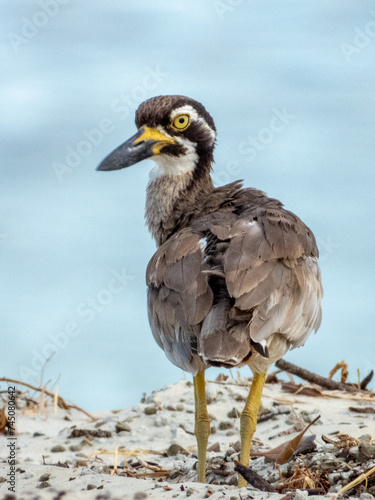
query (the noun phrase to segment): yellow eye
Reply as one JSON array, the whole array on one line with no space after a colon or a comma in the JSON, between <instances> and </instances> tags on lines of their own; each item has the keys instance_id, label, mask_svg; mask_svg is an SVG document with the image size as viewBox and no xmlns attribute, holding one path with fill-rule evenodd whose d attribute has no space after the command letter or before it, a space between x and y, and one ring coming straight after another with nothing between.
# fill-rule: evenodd
<instances>
[{"instance_id":1,"label":"yellow eye","mask_svg":"<svg viewBox=\"0 0 375 500\"><path fill-rule=\"evenodd\" d=\"M190 122L190 115L186 114L182 114L178 115L174 118L172 123L172 127L178 130L183 130L187 128L189 126Z\"/></svg>"}]
</instances>

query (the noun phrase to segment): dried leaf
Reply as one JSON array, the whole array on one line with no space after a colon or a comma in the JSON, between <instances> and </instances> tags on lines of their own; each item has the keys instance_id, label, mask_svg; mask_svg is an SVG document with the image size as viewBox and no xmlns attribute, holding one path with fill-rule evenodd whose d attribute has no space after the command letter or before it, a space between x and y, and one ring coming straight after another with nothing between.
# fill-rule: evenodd
<instances>
[{"instance_id":1,"label":"dried leaf","mask_svg":"<svg viewBox=\"0 0 375 500\"><path fill-rule=\"evenodd\" d=\"M273 449L266 452L259 452L251 454L254 456L263 456L273 461L277 464L284 464L288 462L297 449L305 432L321 417L319 415L309 424L305 427L305 429L292 439L284 443Z\"/></svg>"},{"instance_id":2,"label":"dried leaf","mask_svg":"<svg viewBox=\"0 0 375 500\"><path fill-rule=\"evenodd\" d=\"M332 379L336 372L340 370L341 368L341 383L346 383L348 376L348 367L347 362L346 364L344 360L342 361L337 363L334 368L330 371L328 378Z\"/></svg>"}]
</instances>

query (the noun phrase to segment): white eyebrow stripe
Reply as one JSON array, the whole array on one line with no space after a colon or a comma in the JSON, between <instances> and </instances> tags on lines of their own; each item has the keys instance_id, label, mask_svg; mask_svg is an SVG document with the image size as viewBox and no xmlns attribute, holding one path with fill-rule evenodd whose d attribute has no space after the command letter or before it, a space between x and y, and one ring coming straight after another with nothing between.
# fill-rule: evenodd
<instances>
[{"instance_id":1,"label":"white eyebrow stripe","mask_svg":"<svg viewBox=\"0 0 375 500\"><path fill-rule=\"evenodd\" d=\"M216 134L215 132L208 124L204 119L204 118L199 115L193 106L192 106L188 104L183 106L182 106L173 110L170 116L172 122L177 115L182 114L189 114L191 118L192 121L196 121L203 125L209 132L213 143L216 138Z\"/></svg>"},{"instance_id":2,"label":"white eyebrow stripe","mask_svg":"<svg viewBox=\"0 0 375 500\"><path fill-rule=\"evenodd\" d=\"M192 120L197 120L200 118L196 110L190 105L185 105L175 109L171 112L170 118L171 116L171 122L177 115L182 114L189 114Z\"/></svg>"}]
</instances>

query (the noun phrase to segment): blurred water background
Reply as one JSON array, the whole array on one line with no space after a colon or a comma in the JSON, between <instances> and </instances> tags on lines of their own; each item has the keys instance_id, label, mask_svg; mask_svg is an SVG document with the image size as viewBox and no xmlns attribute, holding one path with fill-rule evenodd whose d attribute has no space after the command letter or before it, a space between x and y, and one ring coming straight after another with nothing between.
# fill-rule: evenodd
<instances>
[{"instance_id":1,"label":"blurred water background","mask_svg":"<svg viewBox=\"0 0 375 500\"><path fill-rule=\"evenodd\" d=\"M304 348L290 352L285 358L325 376L337 361L347 360L353 381L358 367L364 377L374 365L375 273L374 253L375 7L371 0L291 1L191 0L146 2L83 0L6 0L1 3L1 96L1 216L0 224L2 336L0 374L34 384L39 382L41 366L55 352L43 371L44 381L59 382L59 392L67 399L89 410L119 408L137 403L142 394L182 378L182 371L170 364L152 339L147 320L144 272L155 247L144 225L145 188L151 164L149 160L126 170L104 174L94 170L105 155L135 132L134 113L140 101L158 94L185 94L203 102L216 121L218 133L214 179L220 185L242 177L246 185L256 187L279 199L309 225L318 239L325 292L323 323L317 335L310 338Z\"/></svg>"}]
</instances>

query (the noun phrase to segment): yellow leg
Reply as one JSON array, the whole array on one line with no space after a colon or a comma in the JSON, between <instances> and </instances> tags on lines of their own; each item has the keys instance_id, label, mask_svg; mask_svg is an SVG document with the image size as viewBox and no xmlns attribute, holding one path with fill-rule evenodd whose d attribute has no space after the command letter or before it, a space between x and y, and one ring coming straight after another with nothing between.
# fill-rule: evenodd
<instances>
[{"instance_id":1,"label":"yellow leg","mask_svg":"<svg viewBox=\"0 0 375 500\"><path fill-rule=\"evenodd\" d=\"M251 442L256 429L257 417L263 389L265 383L266 375L265 373L258 373L260 374L255 374L253 380L248 398L241 416L240 428L241 442L240 463L246 466L249 465ZM238 487L245 487L247 483L243 477L239 475L238 482Z\"/></svg>"},{"instance_id":2,"label":"yellow leg","mask_svg":"<svg viewBox=\"0 0 375 500\"><path fill-rule=\"evenodd\" d=\"M210 433L210 424L207 409L205 389L205 384L204 371L198 372L194 379L195 412L195 431L198 447L198 481L204 483L206 479L206 455L208 440Z\"/></svg>"}]
</instances>

